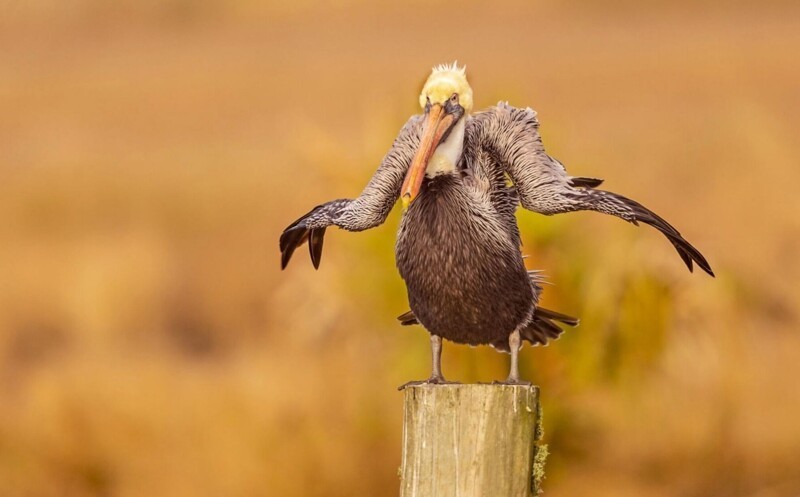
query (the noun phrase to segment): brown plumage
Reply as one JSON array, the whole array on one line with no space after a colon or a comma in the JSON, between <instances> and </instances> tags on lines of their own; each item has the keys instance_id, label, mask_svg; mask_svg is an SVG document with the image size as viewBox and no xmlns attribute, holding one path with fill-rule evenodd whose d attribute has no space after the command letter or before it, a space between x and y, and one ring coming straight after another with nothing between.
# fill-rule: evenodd
<instances>
[{"instance_id":1,"label":"brown plumage","mask_svg":"<svg viewBox=\"0 0 800 497\"><path fill-rule=\"evenodd\" d=\"M288 227L281 237L282 267L286 267L295 249L308 241L312 262L318 268L325 229L333 225L355 232L382 224L398 197L406 204L396 243L396 264L407 287L411 311L399 317L402 325L421 324L431 333L434 372L426 382L444 383L440 368L441 339L474 345L489 345L512 354L512 366L507 383L519 383L517 355L522 339L541 346L558 337L563 331L556 323L575 326L579 320L537 306L541 290L538 273L526 271L520 249L520 237L514 212L518 206L547 215L582 210L592 210L616 216L634 224L641 222L653 226L667 237L691 272L694 263L713 276L709 263L674 227L641 204L617 194L597 189L602 179L568 176L563 165L545 152L539 133L536 113L530 109L518 109L503 103L474 115L469 115L472 98L463 70L452 66L435 69L423 92L424 114L412 117L403 128L369 184L355 200L340 199L320 205Z\"/></svg>"}]
</instances>

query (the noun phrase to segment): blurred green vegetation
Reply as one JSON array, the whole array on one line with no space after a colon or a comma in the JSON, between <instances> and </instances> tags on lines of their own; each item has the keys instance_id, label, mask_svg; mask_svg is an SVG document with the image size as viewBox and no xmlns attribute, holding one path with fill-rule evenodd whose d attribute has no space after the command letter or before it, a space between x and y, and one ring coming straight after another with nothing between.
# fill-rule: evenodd
<instances>
[{"instance_id":1,"label":"blurred green vegetation","mask_svg":"<svg viewBox=\"0 0 800 497\"><path fill-rule=\"evenodd\" d=\"M542 386L549 457L545 491L551 496L794 496L800 494L800 392L792 383L799 373L800 211L798 166L800 11L795 3L492 2L374 4L355 0L334 5L245 1L56 2L35 0L0 4L0 438L0 496L322 496L389 495L396 493L402 402L394 386L428 374L428 336L420 328L400 328L394 317L407 310L405 290L394 268L393 246L399 211L380 229L354 234L330 230L319 272L300 251L286 272L279 272L277 240L283 227L320 201L358 194L416 104L417 93L431 65L455 59L467 63L478 109L502 100L538 109L547 148L575 174L605 177L607 188L638 199L675 224L709 258L719 277L688 274L670 245L654 231L586 212L553 217L519 213L528 265L547 272L544 305L582 318L582 324L549 347L523 350L523 374ZM489 381L505 376L508 358L490 349L445 345L444 372L460 381Z\"/></svg>"}]
</instances>

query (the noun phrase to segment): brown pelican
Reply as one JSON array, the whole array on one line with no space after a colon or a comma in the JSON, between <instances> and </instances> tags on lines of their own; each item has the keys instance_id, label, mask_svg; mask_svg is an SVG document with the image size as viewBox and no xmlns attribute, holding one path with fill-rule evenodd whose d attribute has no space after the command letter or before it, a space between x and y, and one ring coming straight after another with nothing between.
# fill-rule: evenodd
<instances>
[{"instance_id":1,"label":"brown pelican","mask_svg":"<svg viewBox=\"0 0 800 497\"><path fill-rule=\"evenodd\" d=\"M546 153L539 132L536 112L502 103L471 116L473 94L464 69L454 64L435 67L423 87L419 100L423 113L409 119L363 192L356 199L338 199L319 205L286 228L280 239L283 269L297 247L308 241L313 267L319 267L325 229L332 225L351 231L365 230L382 224L399 197L404 209L396 243L396 264L407 287L411 311L399 317L402 324L422 324L431 335L432 373L429 379L406 384L445 383L440 366L442 339L473 345L491 345L512 355L507 384L520 384L517 355L523 340L543 346L563 333L557 322L574 327L579 320L537 306L541 291L539 273L526 271L520 249L520 236L515 217L516 206L547 215L583 210L591 210L613 215L634 224L643 223L653 226L667 237L691 272L695 263L713 277L709 263L672 225L639 203L618 194L598 189L601 179L569 176L561 163Z\"/></svg>"}]
</instances>

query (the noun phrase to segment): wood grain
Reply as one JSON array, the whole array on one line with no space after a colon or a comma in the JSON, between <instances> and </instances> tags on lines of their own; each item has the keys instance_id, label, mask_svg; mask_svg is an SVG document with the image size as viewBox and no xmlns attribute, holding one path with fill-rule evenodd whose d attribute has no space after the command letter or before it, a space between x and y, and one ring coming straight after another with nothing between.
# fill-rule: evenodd
<instances>
[{"instance_id":1,"label":"wood grain","mask_svg":"<svg viewBox=\"0 0 800 497\"><path fill-rule=\"evenodd\" d=\"M406 388L404 403L403 452L400 470L401 486L401 497L460 497L485 496L526 497L537 494L536 483L533 478L534 462L541 431L537 426L541 417L539 406L539 388L534 386L518 386L472 384L468 385L429 385ZM536 472L541 474L543 469L540 464ZM542 446L542 456L547 447Z\"/></svg>"}]
</instances>

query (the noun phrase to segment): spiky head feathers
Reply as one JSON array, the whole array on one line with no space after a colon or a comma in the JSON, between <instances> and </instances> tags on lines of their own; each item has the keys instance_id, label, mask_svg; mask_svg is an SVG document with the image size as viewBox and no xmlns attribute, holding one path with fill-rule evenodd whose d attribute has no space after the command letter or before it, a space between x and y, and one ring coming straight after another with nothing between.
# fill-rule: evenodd
<instances>
[{"instance_id":1,"label":"spiky head feathers","mask_svg":"<svg viewBox=\"0 0 800 497\"><path fill-rule=\"evenodd\" d=\"M446 64L435 66L424 85L420 98L420 105L424 109L429 98L432 104L444 104L454 93L458 95L459 103L464 109L467 114L471 111L473 104L473 97L472 90L466 78L466 66L459 67L456 62L450 65Z\"/></svg>"}]
</instances>

